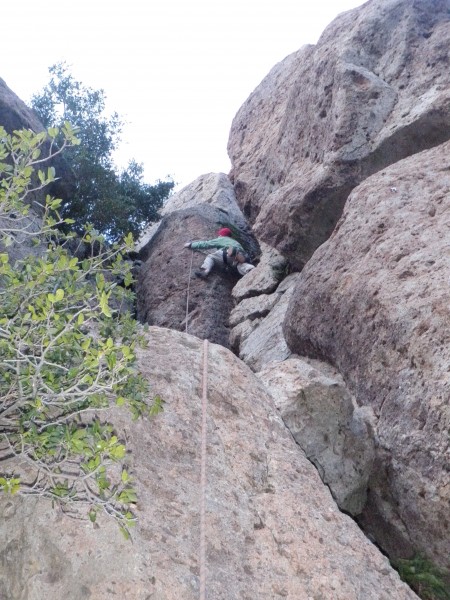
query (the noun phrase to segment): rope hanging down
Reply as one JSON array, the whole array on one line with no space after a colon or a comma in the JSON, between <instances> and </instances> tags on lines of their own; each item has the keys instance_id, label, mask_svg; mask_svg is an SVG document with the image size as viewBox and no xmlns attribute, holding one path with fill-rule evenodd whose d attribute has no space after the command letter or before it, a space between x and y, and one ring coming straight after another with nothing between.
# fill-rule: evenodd
<instances>
[{"instance_id":1,"label":"rope hanging down","mask_svg":"<svg viewBox=\"0 0 450 600\"><path fill-rule=\"evenodd\" d=\"M190 287L192 272L193 259L194 255L194 251L192 249L191 251L191 259L189 271L188 282L187 292L186 299L186 305L185 326L185 332L188 333L188 321L189 307Z\"/></svg>"},{"instance_id":2,"label":"rope hanging down","mask_svg":"<svg viewBox=\"0 0 450 600\"><path fill-rule=\"evenodd\" d=\"M201 496L200 507L200 600L205 600L206 580L206 538L205 534L206 524L206 448L207 426L207 395L208 389L207 385L208 371L208 340L205 338L203 348L203 382L202 405L201 451L201 475L200 492Z\"/></svg>"},{"instance_id":3,"label":"rope hanging down","mask_svg":"<svg viewBox=\"0 0 450 600\"><path fill-rule=\"evenodd\" d=\"M199 548L200 592L200 600L206 600L206 458L207 416L207 397L208 389L207 385L208 373L208 340L205 338L203 348L203 366L202 389L202 413L201 436L201 463L200 486L200 544ZM189 272L186 302L186 315L185 319L186 327L185 331L188 333L188 323L189 307L190 285L191 281L194 252L192 250Z\"/></svg>"}]
</instances>

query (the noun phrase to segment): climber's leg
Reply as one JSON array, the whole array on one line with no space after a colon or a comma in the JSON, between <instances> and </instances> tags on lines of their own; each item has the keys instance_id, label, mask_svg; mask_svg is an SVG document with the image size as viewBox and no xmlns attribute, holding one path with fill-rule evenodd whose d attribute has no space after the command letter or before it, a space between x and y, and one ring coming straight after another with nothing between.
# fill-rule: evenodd
<instances>
[{"instance_id":1,"label":"climber's leg","mask_svg":"<svg viewBox=\"0 0 450 600\"><path fill-rule=\"evenodd\" d=\"M255 268L255 266L249 263L244 263L238 263L237 265L237 269L240 275L242 275L242 276L246 274Z\"/></svg>"},{"instance_id":2,"label":"climber's leg","mask_svg":"<svg viewBox=\"0 0 450 600\"><path fill-rule=\"evenodd\" d=\"M210 255L207 255L202 265L201 264L201 269L204 270L205 274L208 275L212 269L214 265L214 262L213 255L209 254Z\"/></svg>"}]
</instances>

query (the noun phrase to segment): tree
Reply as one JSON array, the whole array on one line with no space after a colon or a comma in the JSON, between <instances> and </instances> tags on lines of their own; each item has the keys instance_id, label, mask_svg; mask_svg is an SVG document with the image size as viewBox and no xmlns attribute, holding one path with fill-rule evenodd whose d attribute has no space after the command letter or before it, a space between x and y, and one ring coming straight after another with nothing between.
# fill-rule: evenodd
<instances>
[{"instance_id":1,"label":"tree","mask_svg":"<svg viewBox=\"0 0 450 600\"><path fill-rule=\"evenodd\" d=\"M143 182L143 166L133 161L120 173L113 164L112 153L117 149L123 124L117 113L105 117L105 95L103 90L95 90L86 87L72 77L65 63L57 63L48 69L51 75L50 82L41 92L32 97L32 106L45 127L59 127L68 120L76 130L81 145L65 148L64 156L72 170L75 181L75 193L69 198L65 198L61 208L61 215L75 220L74 229L81 231L80 227L86 223L91 223L95 229L115 242L130 231L136 238L149 223L158 219L158 211L175 185L171 180L159 181L152 185Z\"/></svg>"},{"instance_id":2,"label":"tree","mask_svg":"<svg viewBox=\"0 0 450 600\"><path fill-rule=\"evenodd\" d=\"M10 135L0 126L0 493L34 495L51 498L68 511L83 512L94 522L99 509L116 518L125 536L134 521L133 508L136 499L129 468L125 445L110 423L101 418L102 412L113 404L128 406L135 418L156 413L162 408L159 397L148 403L148 386L136 368L135 349L141 338L137 324L125 309L130 293L126 288L133 281L123 255L133 244L131 234L123 244L109 245L89 227L82 237L60 233L57 228L64 222L58 211L62 201L47 196L41 217L29 228L30 218L33 208L26 202L31 193L41 190L55 179L54 169L41 167L55 151L55 141L59 140L59 153L78 143L69 124L65 124L62 130L49 129L50 145L46 142L47 132L17 131ZM35 244L39 251L22 260L11 261L8 249L19 234L22 241ZM68 242L96 249L80 260L67 251ZM119 276L125 287L118 284Z\"/></svg>"}]
</instances>

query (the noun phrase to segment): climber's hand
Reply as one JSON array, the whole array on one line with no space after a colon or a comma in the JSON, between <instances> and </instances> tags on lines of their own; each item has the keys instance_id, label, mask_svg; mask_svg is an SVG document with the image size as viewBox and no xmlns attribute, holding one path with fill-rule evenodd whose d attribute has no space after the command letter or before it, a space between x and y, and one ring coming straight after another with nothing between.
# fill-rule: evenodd
<instances>
[{"instance_id":1,"label":"climber's hand","mask_svg":"<svg viewBox=\"0 0 450 600\"><path fill-rule=\"evenodd\" d=\"M191 242L188 242L184 244L184 248L190 248L191 246Z\"/></svg>"}]
</instances>

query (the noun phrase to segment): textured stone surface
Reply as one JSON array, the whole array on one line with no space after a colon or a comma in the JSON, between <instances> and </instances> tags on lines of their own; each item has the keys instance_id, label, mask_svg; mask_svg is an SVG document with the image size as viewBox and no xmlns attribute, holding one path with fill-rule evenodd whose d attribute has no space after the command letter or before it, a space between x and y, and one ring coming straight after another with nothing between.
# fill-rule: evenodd
<instances>
[{"instance_id":1,"label":"textured stone surface","mask_svg":"<svg viewBox=\"0 0 450 600\"><path fill-rule=\"evenodd\" d=\"M151 324L182 330L186 329L186 301L189 286L189 301L188 332L228 347L229 343L228 318L233 305L231 290L239 279L236 273L226 273L215 268L206 282L194 277L194 271L198 269L209 251L195 252L192 264L191 279L189 276L192 256L191 251L183 248L184 242L192 240L205 240L217 237L217 229L224 226L231 228L234 236L253 257L260 253L259 247L236 201L233 187L226 175L211 173L200 177L170 198L162 211L164 215L160 222L151 226L144 234L137 245L139 256L144 262L139 274L137 288L138 306L138 318Z\"/></svg>"},{"instance_id":2,"label":"textured stone surface","mask_svg":"<svg viewBox=\"0 0 450 600\"><path fill-rule=\"evenodd\" d=\"M273 600L277 598L352 600L411 600L417 597L399 579L384 556L365 537L350 518L339 512L329 493L284 426L270 397L251 371L224 348L210 344L208 387L208 442L206 506L207 568L206 596L214 600ZM38 505L32 500L0 500L2 547L0 553L0 595L9 600L72 600L121 598L125 600L193 600L199 597L198 543L199 539L202 344L198 339L173 331L150 327L150 345L139 357L154 391L164 395L165 411L153 420L132 423L122 416L116 418L124 427L133 455L133 471L140 497L138 508L139 521L132 544L123 540L115 525L102 519L99 528L85 522L73 521L43 503Z\"/></svg>"},{"instance_id":3,"label":"textured stone surface","mask_svg":"<svg viewBox=\"0 0 450 600\"><path fill-rule=\"evenodd\" d=\"M191 207L201 203L210 204L221 210L227 215L241 213L240 209L237 204L233 185L226 174L222 173L211 173L202 175L178 192L170 197L160 213L164 215L174 211Z\"/></svg>"},{"instance_id":4,"label":"textured stone surface","mask_svg":"<svg viewBox=\"0 0 450 600\"><path fill-rule=\"evenodd\" d=\"M243 323L248 323L248 319L236 327L240 327L239 345L232 346L236 351L241 359L254 371L258 371L272 361L283 361L292 354L286 343L283 331L283 323L290 298L294 291L298 274L292 274L285 279L274 294L278 297L276 304L267 316L257 322L255 326L245 329Z\"/></svg>"},{"instance_id":5,"label":"textured stone surface","mask_svg":"<svg viewBox=\"0 0 450 600\"><path fill-rule=\"evenodd\" d=\"M269 294L276 289L286 273L287 267L287 261L276 249L272 248L265 243L261 243L261 253L258 265L234 286L232 294L234 299L238 302L242 301L243 299L264 294Z\"/></svg>"},{"instance_id":6,"label":"textured stone surface","mask_svg":"<svg viewBox=\"0 0 450 600\"><path fill-rule=\"evenodd\" d=\"M329 237L340 215L349 192L369 175L411 154L441 143L450 138L450 77L449 58L450 36L450 4L448 0L372 0L362 6L341 15L325 30L317 45L305 47L276 65L240 109L233 122L228 147L232 165L231 178L234 183L239 204L254 227L258 238L277 248L297 268L301 268L319 245Z\"/></svg>"},{"instance_id":7,"label":"textured stone surface","mask_svg":"<svg viewBox=\"0 0 450 600\"><path fill-rule=\"evenodd\" d=\"M53 159L52 163L55 167L58 177L67 177L67 184L55 183L43 190L31 192L27 195L27 201L35 210L31 209L28 216L18 219L16 214L12 220L0 210L0 230L5 231L19 228L27 231L31 234L39 230L41 224L39 214L41 210L40 205L45 204L45 198L47 194L58 196L65 190L69 189L70 179L65 162L58 156ZM4 80L0 79L0 123L10 135L14 130L29 129L35 132L40 132L45 129L34 113L6 84ZM12 265L16 260L20 260L31 254L41 255L43 247L31 244L31 235L11 231L12 244L7 249ZM0 245L0 251L5 248ZM36 186L40 183L36 179ZM47 148L44 144L43 151Z\"/></svg>"},{"instance_id":8,"label":"textured stone surface","mask_svg":"<svg viewBox=\"0 0 450 600\"><path fill-rule=\"evenodd\" d=\"M227 175L220 173L211 173L201 176L178 192L170 196L168 200L160 212L163 217L177 211L200 205L210 205L219 211L221 222L229 222L234 224L238 232L244 232L248 243L247 251L254 257L258 256L260 252L258 245L253 237L248 235L249 230L248 225L237 203L234 188ZM150 226L142 235L136 245L136 250L145 254L145 247L157 232L161 224L161 221Z\"/></svg>"},{"instance_id":9,"label":"textured stone surface","mask_svg":"<svg viewBox=\"0 0 450 600\"><path fill-rule=\"evenodd\" d=\"M23 128L38 132L43 131L44 127L40 122L33 111L9 88L3 79L0 79L0 123L9 133Z\"/></svg>"},{"instance_id":10,"label":"textured stone surface","mask_svg":"<svg viewBox=\"0 0 450 600\"><path fill-rule=\"evenodd\" d=\"M0 212L0 232L10 237L12 244L6 247L0 240L0 252L8 252L10 263L13 264L18 260L22 260L32 254L40 256L46 247L44 244L34 245L32 242L33 233L37 232L41 229L42 219L31 209L26 217L20 217L20 221L16 218L12 220L6 216L2 217ZM26 234L19 230L14 232L10 229L19 228L25 228Z\"/></svg>"},{"instance_id":11,"label":"textured stone surface","mask_svg":"<svg viewBox=\"0 0 450 600\"><path fill-rule=\"evenodd\" d=\"M236 283L232 291L232 295L236 305L230 316L230 325L232 329L230 335L230 346L242 360L248 364L253 370L257 370L270 361L283 360L291 354L285 342L282 330L282 325L289 295L283 297L287 291L292 289L296 275L284 277L288 269L287 260L275 249L262 242L260 260L256 268Z\"/></svg>"},{"instance_id":12,"label":"textured stone surface","mask_svg":"<svg viewBox=\"0 0 450 600\"><path fill-rule=\"evenodd\" d=\"M290 358L282 362L271 363L262 370L257 375L271 394L284 422L306 455L317 468L322 480L328 485L339 507L352 515L358 515L364 507L367 497L367 484L372 471L374 456L374 415L369 407L358 408L338 372L328 373L328 366L316 361L311 364L299 358Z\"/></svg>"},{"instance_id":13,"label":"textured stone surface","mask_svg":"<svg viewBox=\"0 0 450 600\"><path fill-rule=\"evenodd\" d=\"M231 312L229 321L232 328L247 319L251 320L260 319L266 316L278 301L280 294L276 293L270 294L263 294L242 300Z\"/></svg>"},{"instance_id":14,"label":"textured stone surface","mask_svg":"<svg viewBox=\"0 0 450 600\"><path fill-rule=\"evenodd\" d=\"M206 204L202 204L173 212L163 218L156 234L141 251L141 256L145 261L140 270L137 283L137 313L139 320L154 325L158 325L184 331L186 327L187 296L189 291L188 314L188 332L228 347L229 341L228 318L233 305L231 291L238 278L237 274L214 268L206 281L196 278L194 272L199 268L208 252L195 252L183 247L184 242L195 239L205 240L217 237L216 232L220 226L231 226L239 233L239 237L245 248L252 244L254 240L241 217L229 214L224 221L224 213L217 208Z\"/></svg>"},{"instance_id":15,"label":"textured stone surface","mask_svg":"<svg viewBox=\"0 0 450 600\"><path fill-rule=\"evenodd\" d=\"M239 357L239 349L242 342L249 337L250 334L259 326L262 321L261 317L253 320L247 319L241 322L235 326L230 330L230 347Z\"/></svg>"},{"instance_id":16,"label":"textured stone surface","mask_svg":"<svg viewBox=\"0 0 450 600\"><path fill-rule=\"evenodd\" d=\"M8 133L12 134L14 130L26 129L30 129L36 133L44 131L44 127L37 117L33 110L28 107L7 85L4 80L0 78L0 123ZM42 191L32 192L27 195L27 202L36 208L36 212L41 212L34 202L44 204L47 193L56 197L66 198L72 193L74 183L72 174L67 165L66 161L59 155L53 158L49 164L55 167L58 179ZM49 152L49 144L44 144L42 148L42 156ZM45 163L39 167L46 166ZM38 185L37 177L36 184Z\"/></svg>"},{"instance_id":17,"label":"textured stone surface","mask_svg":"<svg viewBox=\"0 0 450 600\"><path fill-rule=\"evenodd\" d=\"M449 244L450 218L450 142L440 146L408 158L369 178L352 193L343 216L330 240L318 249L301 274L285 319L285 334L292 351L325 359L337 367L360 404L371 406L377 417L377 468L369 484L370 490L367 507L362 518L364 525L392 555L409 546L424 552L447 567L450 554L450 533L449 443L450 411L448 400L450 393L450 249Z\"/></svg>"}]
</instances>

